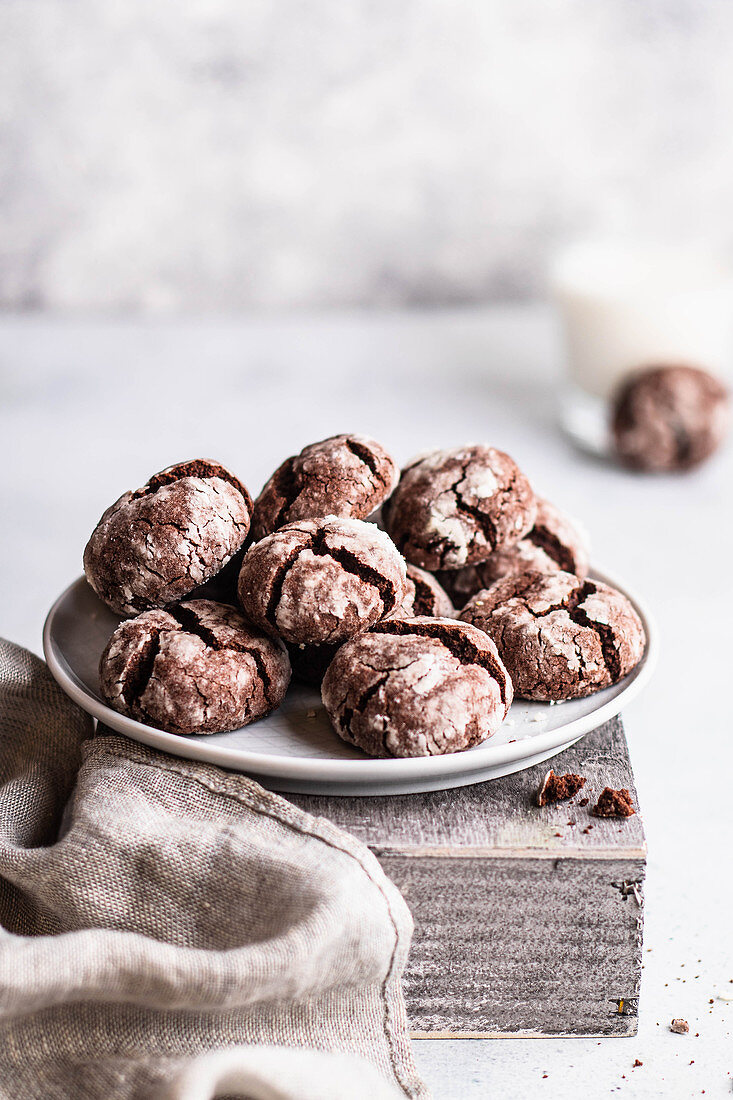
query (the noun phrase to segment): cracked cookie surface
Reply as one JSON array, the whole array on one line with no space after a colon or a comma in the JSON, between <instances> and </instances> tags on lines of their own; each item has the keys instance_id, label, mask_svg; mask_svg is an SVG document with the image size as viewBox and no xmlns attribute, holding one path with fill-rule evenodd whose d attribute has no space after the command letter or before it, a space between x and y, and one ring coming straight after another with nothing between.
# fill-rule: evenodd
<instances>
[{"instance_id":1,"label":"cracked cookie surface","mask_svg":"<svg viewBox=\"0 0 733 1100\"><path fill-rule=\"evenodd\" d=\"M240 603L253 623L290 644L337 644L370 627L402 604L406 594L406 571L404 561L387 534L372 524L360 520L330 516L320 520L310 520L289 524L251 546L244 557L238 585Z\"/></svg>"},{"instance_id":2,"label":"cracked cookie surface","mask_svg":"<svg viewBox=\"0 0 733 1100\"><path fill-rule=\"evenodd\" d=\"M512 700L512 683L492 640L482 631L453 619L419 617L382 621L374 629L347 642L337 652L326 673L322 687L322 699L338 736L374 756L412 757L444 754L465 750L493 735L505 717Z\"/></svg>"},{"instance_id":3,"label":"cracked cookie surface","mask_svg":"<svg viewBox=\"0 0 733 1100\"><path fill-rule=\"evenodd\" d=\"M399 473L396 463L380 444L364 435L342 434L305 447L299 454L288 458L269 479L255 502L252 524L253 538L259 539L288 523L332 515L363 519L378 509L397 484Z\"/></svg>"},{"instance_id":4,"label":"cracked cookie surface","mask_svg":"<svg viewBox=\"0 0 733 1100\"><path fill-rule=\"evenodd\" d=\"M587 575L589 566L589 553L586 535L570 518L548 501L537 497L537 511L534 526L526 536L514 545L496 550L483 562L460 569L440 573L438 579L458 607L463 607L471 597L506 576L528 570L551 572L561 569L583 578Z\"/></svg>"},{"instance_id":5,"label":"cracked cookie surface","mask_svg":"<svg viewBox=\"0 0 733 1100\"><path fill-rule=\"evenodd\" d=\"M492 447L475 445L456 449L436 451L415 460L402 471L400 482L382 510L384 526L409 562L429 570L455 569L484 560L497 548L511 545L525 536L534 524L536 507L534 495L527 479L508 455Z\"/></svg>"},{"instance_id":6,"label":"cracked cookie surface","mask_svg":"<svg viewBox=\"0 0 733 1100\"><path fill-rule=\"evenodd\" d=\"M541 701L553 701L583 697L613 684L632 671L643 655L646 640L642 624L632 605L620 592L598 581L585 580L564 571L546 574L530 571L505 578L473 598L461 612L460 619L475 625L492 637L511 676L517 697Z\"/></svg>"},{"instance_id":7,"label":"cracked cookie surface","mask_svg":"<svg viewBox=\"0 0 733 1100\"><path fill-rule=\"evenodd\" d=\"M700 464L718 448L727 432L729 420L729 399L725 387L714 377L705 371L684 365L652 367L635 373L620 388L615 398L612 425L612 435L616 452L621 461L634 468L651 471L684 470Z\"/></svg>"},{"instance_id":8,"label":"cracked cookie surface","mask_svg":"<svg viewBox=\"0 0 733 1100\"><path fill-rule=\"evenodd\" d=\"M205 600L191 600L162 609L151 610L123 622L114 631L102 655L99 669L101 693L113 708L130 717L160 729L179 734L207 734L235 729L255 721L281 704L290 679L290 664L283 645L255 630L235 608Z\"/></svg>"},{"instance_id":9,"label":"cracked cookie surface","mask_svg":"<svg viewBox=\"0 0 733 1100\"><path fill-rule=\"evenodd\" d=\"M140 489L126 492L104 513L91 536L84 551L84 569L88 581L99 597L118 615L131 615L179 600L218 574L243 545L249 531L252 503L247 489L220 464L203 458L173 465L155 475Z\"/></svg>"}]
</instances>

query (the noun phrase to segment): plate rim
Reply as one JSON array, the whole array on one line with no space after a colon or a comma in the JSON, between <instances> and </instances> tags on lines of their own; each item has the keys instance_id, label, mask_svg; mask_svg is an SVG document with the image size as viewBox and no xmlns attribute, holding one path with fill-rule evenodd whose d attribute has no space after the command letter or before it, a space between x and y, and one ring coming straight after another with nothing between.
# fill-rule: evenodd
<instances>
[{"instance_id":1,"label":"plate rim","mask_svg":"<svg viewBox=\"0 0 733 1100\"><path fill-rule=\"evenodd\" d=\"M491 753L459 752L426 757L346 759L288 757L270 753L253 753L207 742L207 735L184 737L146 725L115 711L93 695L74 674L54 636L54 624L62 606L76 587L89 584L81 574L62 591L49 610L43 627L43 650L48 667L58 685L77 705L110 728L136 741L175 755L261 776L308 782L362 784L400 782L479 772L506 765L545 751L558 750L595 729L616 715L640 694L653 674L658 658L658 636L655 621L646 603L627 585L602 569L594 567L588 575L620 590L631 602L641 619L646 633L646 650L634 676L617 695L592 711L550 731L492 746L490 737L480 746Z\"/></svg>"}]
</instances>

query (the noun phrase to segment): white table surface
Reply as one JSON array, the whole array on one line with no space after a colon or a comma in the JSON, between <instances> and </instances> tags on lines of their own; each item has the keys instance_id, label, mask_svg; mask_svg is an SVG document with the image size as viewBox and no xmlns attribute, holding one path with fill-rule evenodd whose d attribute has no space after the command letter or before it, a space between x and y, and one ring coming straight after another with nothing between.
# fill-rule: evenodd
<instances>
[{"instance_id":1,"label":"white table surface","mask_svg":"<svg viewBox=\"0 0 733 1100\"><path fill-rule=\"evenodd\" d=\"M632 1039L421 1041L415 1044L418 1063L436 1098L555 1096L570 1100L619 1092L628 1097L730 1097L733 1071L732 828L733 729L727 688L733 683L732 636L733 445L699 472L683 477L640 478L580 456L560 436L555 421L560 355L551 317L541 308L498 308L481 312L165 321L93 321L9 316L0 321L0 439L2 443L0 566L0 633L40 653L44 613L56 594L80 572L83 545L103 509L124 489L142 484L150 473L174 461L201 455L223 460L256 492L280 459L312 441L346 429L372 433L402 460L425 449L482 440L509 450L540 490L584 520L592 535L595 557L644 594L655 612L662 635L662 655L654 682L625 715L649 846L643 979L639 1035ZM679 1015L690 1022L689 1036L671 1035L668 1022Z\"/></svg>"}]
</instances>

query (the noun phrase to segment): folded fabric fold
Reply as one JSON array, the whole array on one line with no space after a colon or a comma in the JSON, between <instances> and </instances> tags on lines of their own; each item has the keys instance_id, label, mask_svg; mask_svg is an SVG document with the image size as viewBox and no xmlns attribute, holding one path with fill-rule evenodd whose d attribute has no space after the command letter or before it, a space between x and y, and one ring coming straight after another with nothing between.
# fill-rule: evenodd
<instances>
[{"instance_id":1,"label":"folded fabric fold","mask_svg":"<svg viewBox=\"0 0 733 1100\"><path fill-rule=\"evenodd\" d=\"M93 737L92 722L59 691L41 660L7 642L0 644L0 1094L19 1100L34 1097L198 1099L222 1094L258 1097L428 1096L412 1062L400 983L410 941L411 919L402 897L365 847L324 819L315 819L246 777L158 753L102 729Z\"/></svg>"}]
</instances>

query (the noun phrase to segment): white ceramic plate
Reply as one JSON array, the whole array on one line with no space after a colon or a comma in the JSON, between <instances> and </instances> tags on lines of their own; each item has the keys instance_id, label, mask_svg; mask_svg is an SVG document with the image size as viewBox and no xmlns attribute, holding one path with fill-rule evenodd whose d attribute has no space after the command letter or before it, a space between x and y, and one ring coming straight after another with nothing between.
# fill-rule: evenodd
<instances>
[{"instance_id":1,"label":"white ceramic plate","mask_svg":"<svg viewBox=\"0 0 733 1100\"><path fill-rule=\"evenodd\" d=\"M50 610L44 628L44 650L48 666L62 689L82 708L114 730L153 747L186 758L205 761L251 775L270 788L286 792L373 795L421 792L475 783L527 768L556 754L616 714L636 696L649 679L656 656L656 631L643 604L614 579L595 571L594 575L626 593L643 621L649 642L641 664L622 682L592 696L555 705L516 700L500 730L486 742L462 753L407 759L372 759L340 739L333 730L316 691L294 682L281 709L248 727L222 734L182 736L164 732L126 717L109 708L99 695L97 670L100 655L119 619L97 598L83 577L77 580L61 595Z\"/></svg>"}]
</instances>

